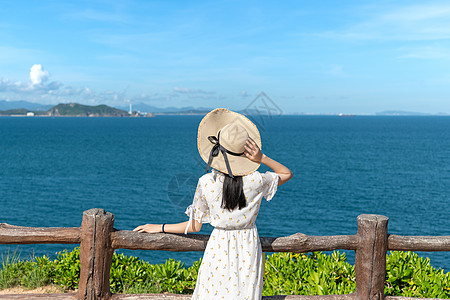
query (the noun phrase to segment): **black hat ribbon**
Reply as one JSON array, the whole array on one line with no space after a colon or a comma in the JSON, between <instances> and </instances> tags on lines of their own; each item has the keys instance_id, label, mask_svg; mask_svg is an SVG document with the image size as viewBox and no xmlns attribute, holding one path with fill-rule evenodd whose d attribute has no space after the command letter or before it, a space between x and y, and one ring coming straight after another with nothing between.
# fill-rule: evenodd
<instances>
[{"instance_id":1,"label":"black hat ribbon","mask_svg":"<svg viewBox=\"0 0 450 300\"><path fill-rule=\"evenodd\" d=\"M220 130L217 137L213 136L209 136L208 139L214 145L210 152L208 163L206 171L208 172L212 162L213 158L218 156L220 151L224 157L225 163L227 168L228 174L231 178L234 178L229 163L227 155L227 153L234 156L240 156L245 153L244 152L240 153L237 153L230 151L221 145L219 141L220 135Z\"/></svg>"}]
</instances>

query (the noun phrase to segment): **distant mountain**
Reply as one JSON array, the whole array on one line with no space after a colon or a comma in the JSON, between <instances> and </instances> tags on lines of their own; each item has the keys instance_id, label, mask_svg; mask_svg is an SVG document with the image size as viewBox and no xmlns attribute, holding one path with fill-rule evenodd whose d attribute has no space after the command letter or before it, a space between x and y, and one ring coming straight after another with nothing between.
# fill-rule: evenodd
<instances>
[{"instance_id":1,"label":"distant mountain","mask_svg":"<svg viewBox=\"0 0 450 300\"><path fill-rule=\"evenodd\" d=\"M31 111L46 111L50 109L54 105L43 105L41 104L24 101L12 101L0 100L0 110L6 111L4 110L19 109L25 109Z\"/></svg>"},{"instance_id":2,"label":"distant mountain","mask_svg":"<svg viewBox=\"0 0 450 300\"><path fill-rule=\"evenodd\" d=\"M93 117L105 116L126 117L130 116L128 112L124 110L122 110L105 105L91 106L84 105L76 103L71 103L67 104L59 104L51 108L47 113L51 116L81 116L79 117L88 116L95 116Z\"/></svg>"},{"instance_id":3,"label":"distant mountain","mask_svg":"<svg viewBox=\"0 0 450 300\"><path fill-rule=\"evenodd\" d=\"M414 112L402 111L388 110L390 111L385 111L376 113L376 115L385 116L430 116L433 114Z\"/></svg>"}]
</instances>

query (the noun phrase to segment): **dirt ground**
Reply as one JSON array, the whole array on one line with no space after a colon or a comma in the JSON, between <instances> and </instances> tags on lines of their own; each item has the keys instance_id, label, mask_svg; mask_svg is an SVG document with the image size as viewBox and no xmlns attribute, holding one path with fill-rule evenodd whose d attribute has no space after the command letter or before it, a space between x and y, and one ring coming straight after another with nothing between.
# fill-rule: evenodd
<instances>
[{"instance_id":1,"label":"dirt ground","mask_svg":"<svg viewBox=\"0 0 450 300\"><path fill-rule=\"evenodd\" d=\"M0 290L0 295L3 294L36 294L55 293L59 293L63 292L59 288L59 287L53 285L49 285L49 286L40 287L36 289L27 289L19 287L9 288L8 289Z\"/></svg>"}]
</instances>

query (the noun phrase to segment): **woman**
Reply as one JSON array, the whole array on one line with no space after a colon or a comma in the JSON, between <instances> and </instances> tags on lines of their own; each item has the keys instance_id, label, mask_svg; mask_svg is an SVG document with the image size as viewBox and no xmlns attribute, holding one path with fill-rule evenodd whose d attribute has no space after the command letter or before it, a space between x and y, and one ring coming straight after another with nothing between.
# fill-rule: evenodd
<instances>
[{"instance_id":1,"label":"woman","mask_svg":"<svg viewBox=\"0 0 450 300\"><path fill-rule=\"evenodd\" d=\"M255 125L243 115L219 107L203 117L198 130L198 149L203 160L208 164L207 171L212 167L212 172L204 175L199 179L193 202L186 211L190 221L174 224L148 224L137 227L133 231L152 233L184 233L200 231L202 223L209 223L214 227L204 253L192 299L258 299L262 297L263 270L261 245L255 224L262 198L271 200L279 186L291 179L293 175L288 168L261 153L261 140L259 132ZM261 163L271 168L273 172L260 173L256 171Z\"/></svg>"}]
</instances>

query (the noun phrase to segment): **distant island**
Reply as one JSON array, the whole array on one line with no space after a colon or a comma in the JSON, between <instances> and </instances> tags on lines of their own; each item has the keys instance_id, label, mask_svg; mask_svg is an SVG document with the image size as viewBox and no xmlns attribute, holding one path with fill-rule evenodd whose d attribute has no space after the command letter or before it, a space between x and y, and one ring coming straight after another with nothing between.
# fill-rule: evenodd
<instances>
[{"instance_id":1,"label":"distant island","mask_svg":"<svg viewBox=\"0 0 450 300\"><path fill-rule=\"evenodd\" d=\"M0 111L0 116L39 116L62 117L139 117L144 116L153 117L153 114L149 113L145 114L142 114L138 112L134 112L130 113L124 110L115 108L105 105L89 106L76 103L72 103L64 104L61 103L45 111L38 110L34 111L22 108L18 109L12 109Z\"/></svg>"},{"instance_id":2,"label":"distant island","mask_svg":"<svg viewBox=\"0 0 450 300\"><path fill-rule=\"evenodd\" d=\"M448 116L448 114L444 112L434 113L435 114L430 113L426 113L416 112L404 111L390 110L388 111L378 112L374 115L381 116Z\"/></svg>"}]
</instances>

